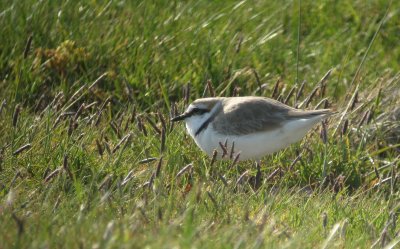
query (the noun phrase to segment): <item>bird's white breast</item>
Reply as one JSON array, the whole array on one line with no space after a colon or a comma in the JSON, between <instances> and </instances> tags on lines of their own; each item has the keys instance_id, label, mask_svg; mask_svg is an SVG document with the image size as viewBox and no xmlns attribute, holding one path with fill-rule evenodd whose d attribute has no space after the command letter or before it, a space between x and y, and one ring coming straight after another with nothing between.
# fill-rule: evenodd
<instances>
[{"instance_id":1,"label":"bird's white breast","mask_svg":"<svg viewBox=\"0 0 400 249\"><path fill-rule=\"evenodd\" d=\"M227 141L227 149L229 154L234 141L234 155L240 152L239 160L254 159L259 159L263 156L275 152L288 146L298 141L305 136L308 130L320 120L320 117L316 118L310 119L302 119L288 122L278 129L244 135L223 135L215 131L210 123L207 128L196 136L195 134L197 130L201 125L201 121L194 118L186 121L186 127L189 133L200 148L211 157L215 148L217 150L219 157L222 155L222 150L219 141L223 144Z\"/></svg>"}]
</instances>

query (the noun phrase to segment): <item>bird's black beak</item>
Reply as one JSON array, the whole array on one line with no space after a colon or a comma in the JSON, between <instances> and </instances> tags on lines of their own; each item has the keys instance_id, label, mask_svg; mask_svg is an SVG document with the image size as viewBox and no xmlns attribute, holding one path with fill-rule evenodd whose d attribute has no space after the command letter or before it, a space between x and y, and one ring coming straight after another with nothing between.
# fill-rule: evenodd
<instances>
[{"instance_id":1,"label":"bird's black beak","mask_svg":"<svg viewBox=\"0 0 400 249\"><path fill-rule=\"evenodd\" d=\"M171 119L172 122L175 122L183 120L191 115L187 114L189 113L184 113L182 114L177 116Z\"/></svg>"}]
</instances>

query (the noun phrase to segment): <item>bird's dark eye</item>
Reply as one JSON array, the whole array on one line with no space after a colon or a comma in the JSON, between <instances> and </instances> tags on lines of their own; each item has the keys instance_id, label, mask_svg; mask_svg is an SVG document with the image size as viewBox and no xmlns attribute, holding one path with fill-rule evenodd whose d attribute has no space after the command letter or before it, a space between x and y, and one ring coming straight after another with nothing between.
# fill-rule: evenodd
<instances>
[{"instance_id":1,"label":"bird's dark eye","mask_svg":"<svg viewBox=\"0 0 400 249\"><path fill-rule=\"evenodd\" d=\"M205 109L195 108L193 108L191 112L193 115L201 115L209 111Z\"/></svg>"}]
</instances>

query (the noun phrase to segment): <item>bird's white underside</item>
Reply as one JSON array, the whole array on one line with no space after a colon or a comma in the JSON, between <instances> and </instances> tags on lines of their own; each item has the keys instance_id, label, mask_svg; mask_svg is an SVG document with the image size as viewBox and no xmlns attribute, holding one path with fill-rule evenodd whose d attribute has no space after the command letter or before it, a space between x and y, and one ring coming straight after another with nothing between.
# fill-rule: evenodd
<instances>
[{"instance_id":1,"label":"bird's white underside","mask_svg":"<svg viewBox=\"0 0 400 249\"><path fill-rule=\"evenodd\" d=\"M186 120L186 127L188 132L202 150L211 157L215 148L220 156L222 155L222 150L219 144L220 141L223 145L227 139L228 151L229 152L234 141L234 150L235 154L240 152L239 160L254 159L259 159L264 156L270 154L287 147L291 144L297 142L302 139L313 126L324 118L325 114L308 119L301 119L290 121L283 125L281 128L264 132L259 132L252 134L231 136L219 134L213 129L211 124L202 132L196 136L195 135L196 131L204 121L205 117L193 117Z\"/></svg>"}]
</instances>

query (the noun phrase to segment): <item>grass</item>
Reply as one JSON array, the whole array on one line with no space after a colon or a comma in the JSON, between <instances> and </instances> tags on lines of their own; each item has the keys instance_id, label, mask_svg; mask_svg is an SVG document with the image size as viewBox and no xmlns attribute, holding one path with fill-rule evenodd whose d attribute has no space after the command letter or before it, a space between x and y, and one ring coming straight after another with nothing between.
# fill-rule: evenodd
<instances>
[{"instance_id":1,"label":"grass","mask_svg":"<svg viewBox=\"0 0 400 249\"><path fill-rule=\"evenodd\" d=\"M7 0L0 3L1 44L0 55L0 248L90 248L265 248L287 247L292 248L394 248L399 241L399 194L398 181L400 141L399 109L400 79L400 49L398 42L400 4L395 1L204 1L126 1L104 3L67 1L60 4L55 1L24 2ZM245 95L271 96L292 105L310 109L325 105L339 112L324 125L315 127L303 141L263 159L259 169L250 161L233 164L227 160L214 162L202 153L186 133L183 126L170 124L169 117L181 112L190 101L203 96L209 96L214 92L220 96Z\"/></svg>"}]
</instances>

